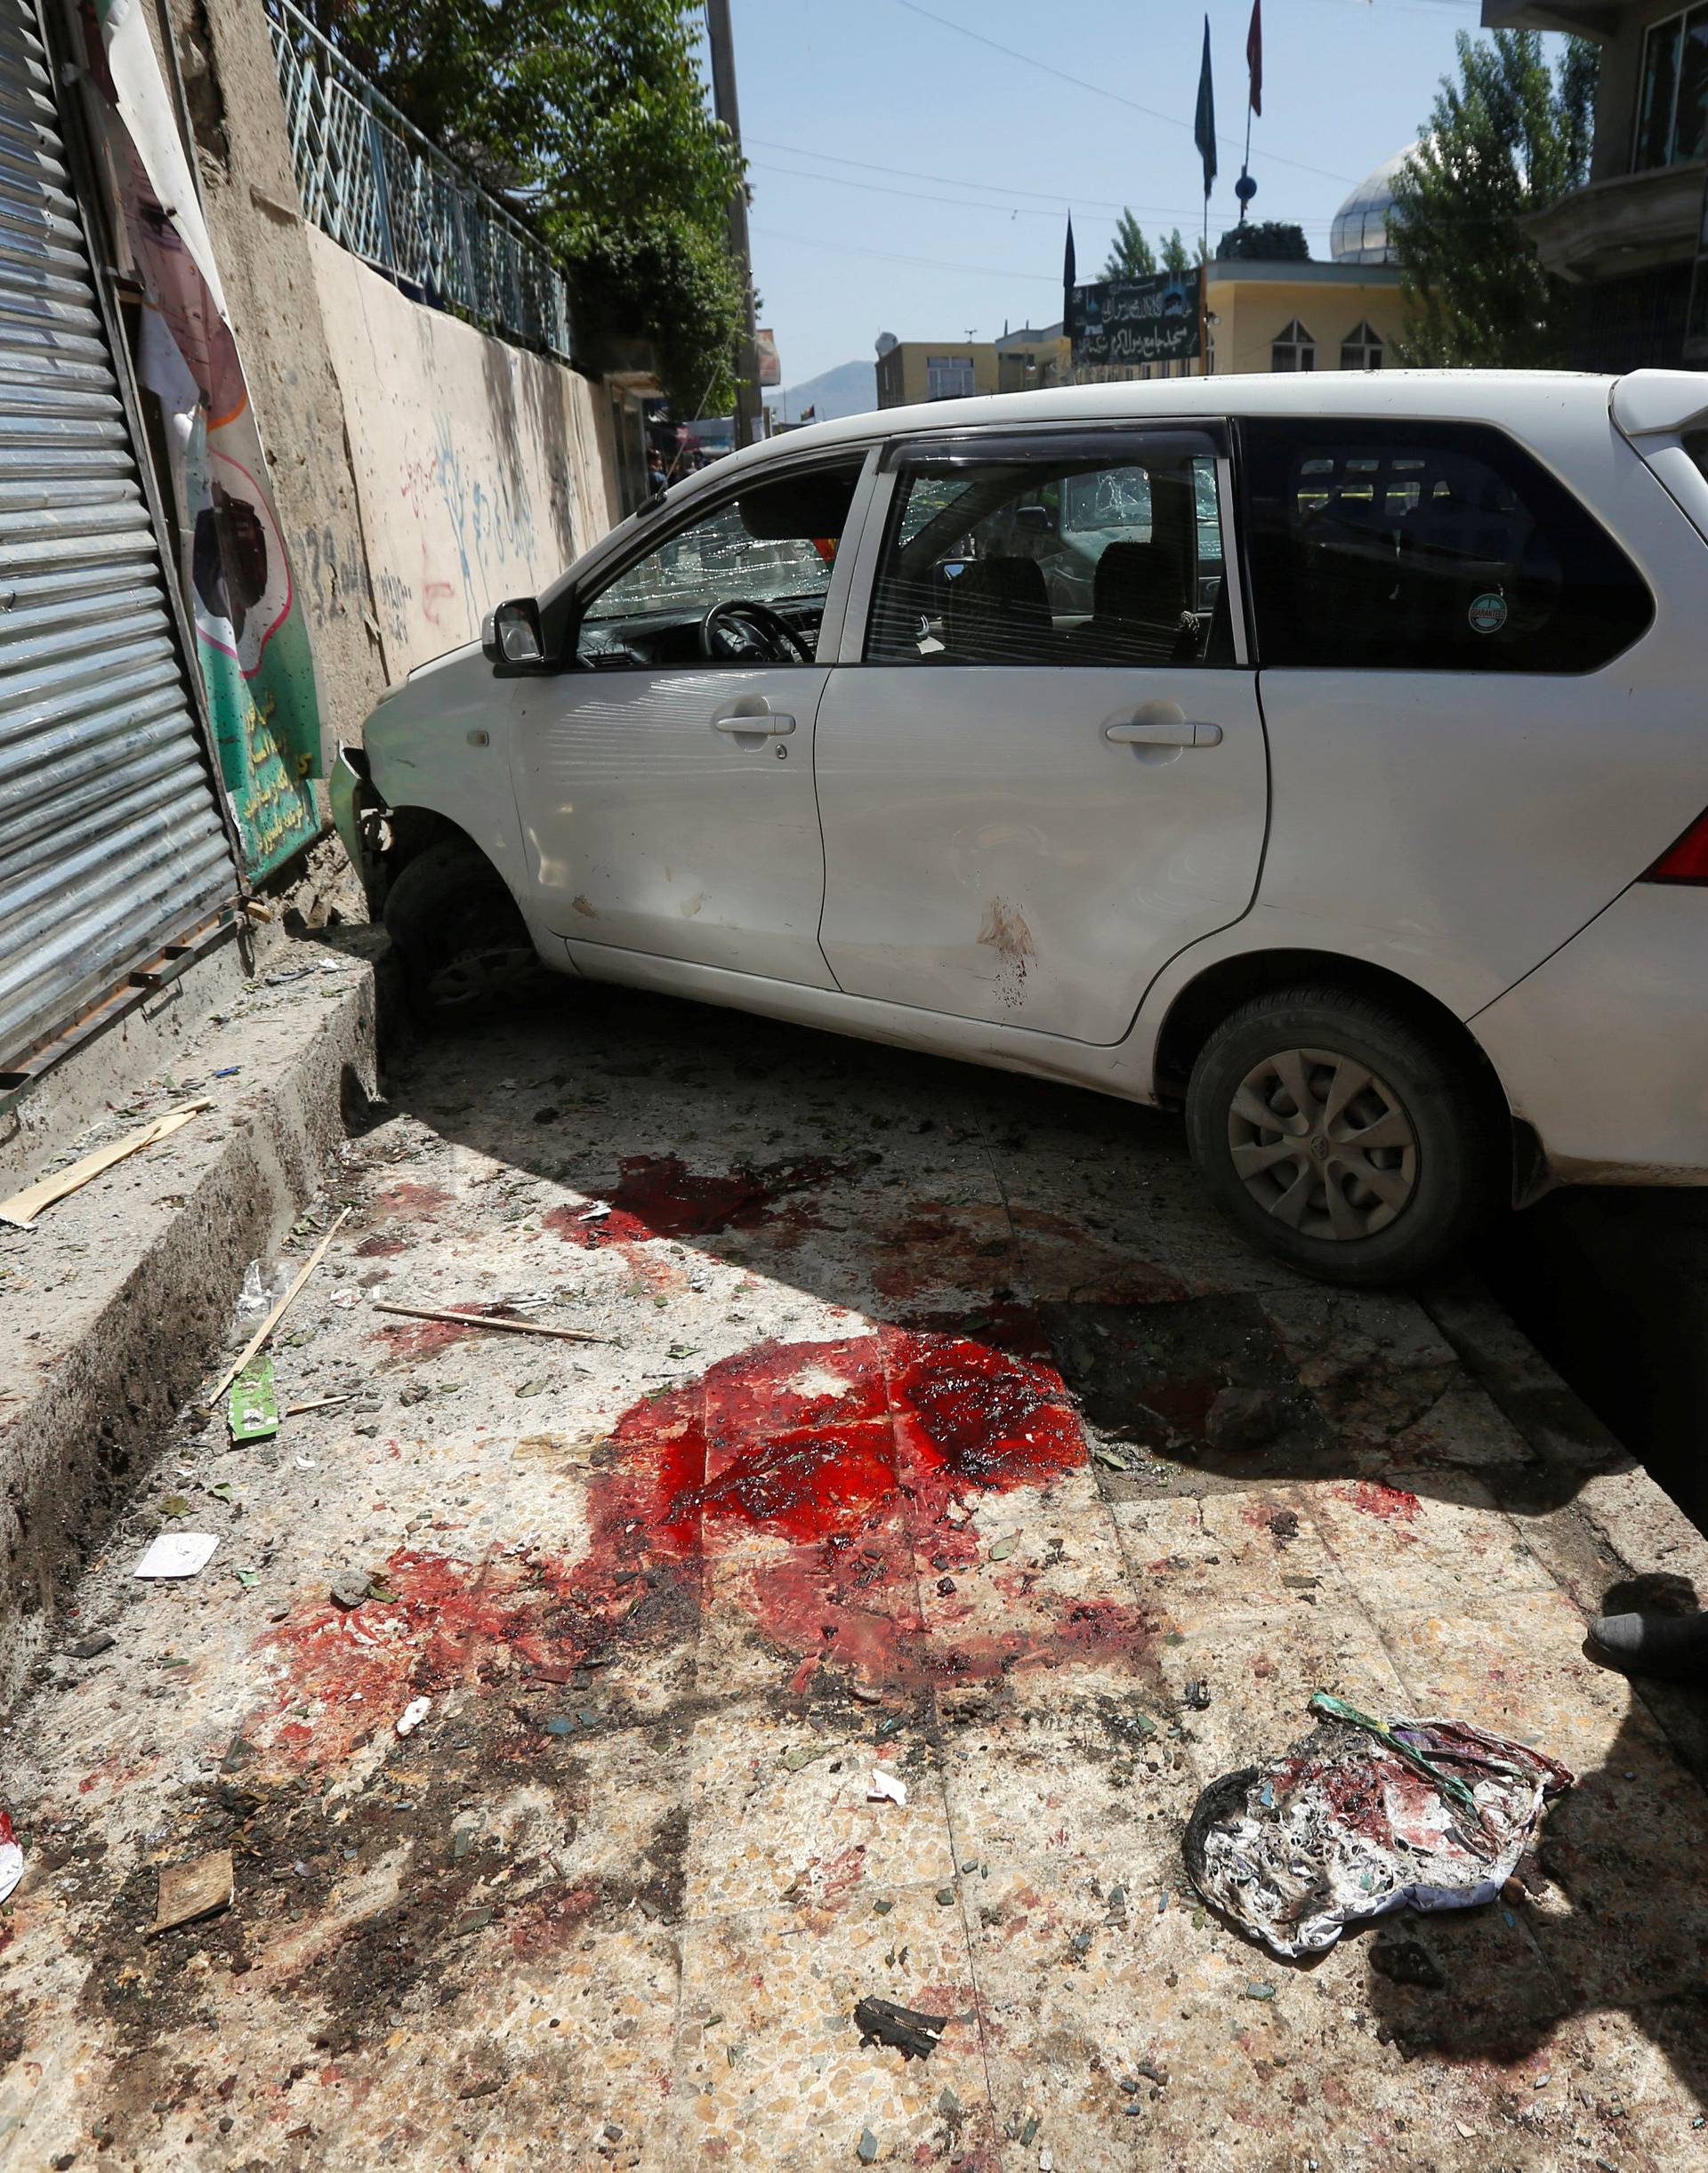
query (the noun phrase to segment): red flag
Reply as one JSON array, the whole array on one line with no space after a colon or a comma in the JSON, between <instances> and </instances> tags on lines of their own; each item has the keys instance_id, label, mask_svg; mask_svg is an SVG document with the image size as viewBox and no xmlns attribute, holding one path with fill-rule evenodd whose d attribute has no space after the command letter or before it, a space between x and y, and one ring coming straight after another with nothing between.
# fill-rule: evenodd
<instances>
[{"instance_id":1,"label":"red flag","mask_svg":"<svg viewBox=\"0 0 1708 2173\"><path fill-rule=\"evenodd\" d=\"M1249 101L1252 112L1261 116L1262 46L1261 15L1261 0L1253 0L1246 46L1250 84Z\"/></svg>"}]
</instances>

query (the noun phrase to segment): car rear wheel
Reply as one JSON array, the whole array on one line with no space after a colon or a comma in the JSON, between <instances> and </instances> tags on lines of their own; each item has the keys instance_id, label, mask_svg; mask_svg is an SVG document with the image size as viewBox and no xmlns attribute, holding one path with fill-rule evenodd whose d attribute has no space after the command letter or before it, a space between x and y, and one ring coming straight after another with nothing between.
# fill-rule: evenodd
<instances>
[{"instance_id":1,"label":"car rear wheel","mask_svg":"<svg viewBox=\"0 0 1708 2173\"><path fill-rule=\"evenodd\" d=\"M1471 1067L1396 1008L1342 989L1304 986L1265 994L1241 1006L1211 1035L1194 1066L1186 1107L1193 1159L1219 1205L1253 1242L1318 1279L1358 1287L1406 1282L1429 1272L1463 1238L1488 1202L1491 1158L1489 1125Z\"/></svg>"},{"instance_id":2,"label":"car rear wheel","mask_svg":"<svg viewBox=\"0 0 1708 2173\"><path fill-rule=\"evenodd\" d=\"M543 978L541 965L518 907L493 867L474 847L453 840L430 846L405 865L394 880L384 900L383 921L405 965L412 1001L422 1012L447 1023L485 1015L537 989Z\"/></svg>"}]
</instances>

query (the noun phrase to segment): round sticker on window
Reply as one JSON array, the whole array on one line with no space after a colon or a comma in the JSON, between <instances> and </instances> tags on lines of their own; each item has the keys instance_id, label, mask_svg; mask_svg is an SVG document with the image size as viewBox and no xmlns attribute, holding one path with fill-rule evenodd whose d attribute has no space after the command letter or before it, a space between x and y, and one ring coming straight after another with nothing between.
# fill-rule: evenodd
<instances>
[{"instance_id":1,"label":"round sticker on window","mask_svg":"<svg viewBox=\"0 0 1708 2173\"><path fill-rule=\"evenodd\" d=\"M1503 597L1497 592L1485 592L1475 598L1469 608L1468 618L1471 630L1479 634L1486 635L1496 632L1503 627L1508 616L1508 606Z\"/></svg>"}]
</instances>

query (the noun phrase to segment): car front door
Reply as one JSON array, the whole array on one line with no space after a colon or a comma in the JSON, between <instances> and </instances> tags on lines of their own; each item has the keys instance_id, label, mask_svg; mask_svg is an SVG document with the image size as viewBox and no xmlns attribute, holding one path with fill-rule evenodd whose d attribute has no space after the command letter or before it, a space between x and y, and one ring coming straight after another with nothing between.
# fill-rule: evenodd
<instances>
[{"instance_id":1,"label":"car front door","mask_svg":"<svg viewBox=\"0 0 1708 2173\"><path fill-rule=\"evenodd\" d=\"M1181 947L1238 918L1251 904L1268 817L1264 733L1236 594L1223 577L1222 534L1229 502L1223 444L1209 431L1124 429L916 441L890 447L865 526L872 554L857 576L840 656L820 706L815 756L826 865L821 946L842 989L862 996L1107 1045L1124 1036L1149 980ZM1092 569L1089 597L1064 592L1045 562L1066 534Z\"/></svg>"},{"instance_id":2,"label":"car front door","mask_svg":"<svg viewBox=\"0 0 1708 2173\"><path fill-rule=\"evenodd\" d=\"M537 913L587 970L609 969L618 953L637 953L825 987L833 985L817 941L824 865L811 773L815 720L827 671L817 654L827 604L837 608L837 551L861 478L863 454L819 466L769 470L673 524L665 512L657 536L576 602L573 658L561 672L530 683L519 712L512 769Z\"/></svg>"}]
</instances>

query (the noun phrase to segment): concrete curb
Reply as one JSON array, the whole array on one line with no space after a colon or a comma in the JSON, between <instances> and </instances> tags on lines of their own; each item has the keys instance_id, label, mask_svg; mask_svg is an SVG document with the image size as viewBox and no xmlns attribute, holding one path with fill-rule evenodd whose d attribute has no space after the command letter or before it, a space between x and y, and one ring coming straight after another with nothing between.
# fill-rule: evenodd
<instances>
[{"instance_id":1,"label":"concrete curb","mask_svg":"<svg viewBox=\"0 0 1708 2173\"><path fill-rule=\"evenodd\" d=\"M268 1256L325 1182L326 1157L344 1134L343 1110L377 1091L381 982L391 972L383 936L362 929L293 948L343 968L335 991L316 975L259 997L238 1017L213 1021L177 1058L177 1074L200 1073L217 1107L163 1147L137 1155L51 1211L32 1233L0 1232L0 1258L23 1288L8 1287L0 1335L0 1464L6 1572L0 1591L0 1696L10 1699L52 1636L58 1603L180 1412L203 1388L230 1341L232 1305L248 1260ZM216 1082L214 1073L237 1064L238 1078Z\"/></svg>"}]
</instances>

